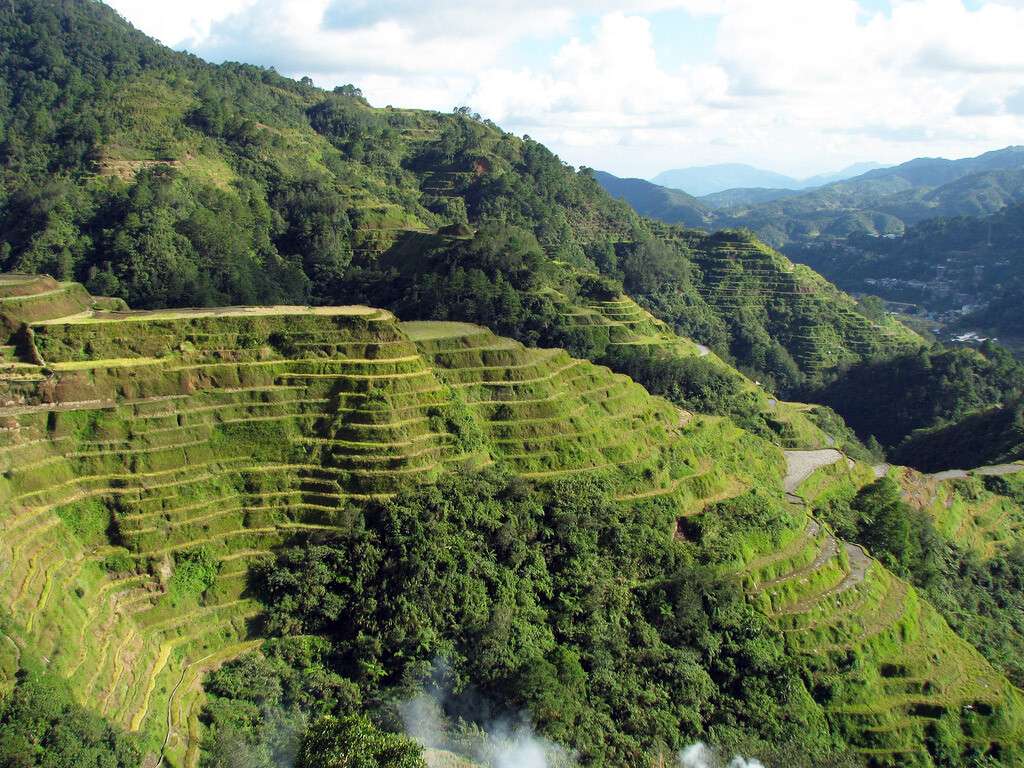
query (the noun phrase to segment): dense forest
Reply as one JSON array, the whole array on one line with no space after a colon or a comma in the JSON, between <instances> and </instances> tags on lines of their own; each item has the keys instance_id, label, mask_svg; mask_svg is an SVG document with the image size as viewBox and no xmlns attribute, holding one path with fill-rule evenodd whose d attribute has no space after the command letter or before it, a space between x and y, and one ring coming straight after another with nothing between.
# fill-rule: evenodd
<instances>
[{"instance_id":1,"label":"dense forest","mask_svg":"<svg viewBox=\"0 0 1024 768\"><path fill-rule=\"evenodd\" d=\"M667 508L639 518L613 502L599 481L564 481L543 494L499 472L445 479L439 485L402 495L321 543L285 549L256 576L270 609L269 629L283 638L261 656L242 658L213 677L211 752L263 754L252 766L271 766L276 730L244 713L270 693L272 706L327 715L367 705L383 723L400 721L394 706L433 673L437 658L446 662L451 692L443 707L456 729L461 710L480 718L479 699L491 702L494 719L529 710L542 734L572 750L583 765L639 765L652 754L673 754L697 735L731 749L748 750L796 766L816 766L825 758L844 764L803 686L803 678L778 637L734 582L716 575L716 560L736 553L711 546L730 525L784 526L784 516L774 500L752 497L721 504L701 519L701 534L689 543L664 546ZM288 636L323 635L331 642L302 646ZM317 695L294 692L311 678L317 679ZM768 504L754 522L744 514L752 504Z\"/></svg>"},{"instance_id":2,"label":"dense forest","mask_svg":"<svg viewBox=\"0 0 1024 768\"><path fill-rule=\"evenodd\" d=\"M912 464L924 471L938 471L947 469L1006 463L1024 459L1024 402L1018 397L1008 402L972 413L957 420L914 431L899 445L892 455L895 461Z\"/></svg>"},{"instance_id":3,"label":"dense forest","mask_svg":"<svg viewBox=\"0 0 1024 768\"><path fill-rule=\"evenodd\" d=\"M999 345L987 341L980 349L934 347L880 361L867 362L851 367L830 384L807 393L808 399L831 406L865 440L876 439L897 461L932 471L953 467L968 468L997 460L1019 459L1012 407L1005 411L1001 406L1018 401L1024 392L1024 365ZM987 427L968 442L947 439L955 434L962 438L985 422ZM974 416L994 408L1007 418Z\"/></svg>"}]
</instances>

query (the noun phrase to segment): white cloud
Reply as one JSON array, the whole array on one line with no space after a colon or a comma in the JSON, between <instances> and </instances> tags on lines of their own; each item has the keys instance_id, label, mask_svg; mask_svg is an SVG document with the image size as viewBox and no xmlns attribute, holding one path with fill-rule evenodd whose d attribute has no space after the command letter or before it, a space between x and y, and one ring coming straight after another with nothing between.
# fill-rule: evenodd
<instances>
[{"instance_id":1,"label":"white cloud","mask_svg":"<svg viewBox=\"0 0 1024 768\"><path fill-rule=\"evenodd\" d=\"M172 3L158 2L151 0L106 0L108 4L143 31L168 45L177 46L188 41L205 39L209 34L212 24L252 5L254 0L176 0Z\"/></svg>"},{"instance_id":2,"label":"white cloud","mask_svg":"<svg viewBox=\"0 0 1024 768\"><path fill-rule=\"evenodd\" d=\"M1024 0L990 0L971 11L959 0L892 0L889 12L869 12L855 0L500 0L475 4L442 0L181 0L172 6L147 0L113 0L113 4L146 31L215 60L234 59L269 65L294 76L309 75L326 87L349 81L361 86L373 103L448 109L464 102L508 128L545 141L569 161L632 175L650 175L669 166L702 162L745 161L796 174L830 170L856 160L899 161L918 154L962 156L1018 141L1024 129L1019 83L1024 64ZM680 9L713 23L714 40L703 58L670 68L652 25L672 18L652 13Z\"/></svg>"},{"instance_id":3,"label":"white cloud","mask_svg":"<svg viewBox=\"0 0 1024 768\"><path fill-rule=\"evenodd\" d=\"M963 95L957 105L955 110L957 115L966 117L989 116L1001 114L1003 106L1002 101L994 94L981 90L970 90Z\"/></svg>"}]
</instances>

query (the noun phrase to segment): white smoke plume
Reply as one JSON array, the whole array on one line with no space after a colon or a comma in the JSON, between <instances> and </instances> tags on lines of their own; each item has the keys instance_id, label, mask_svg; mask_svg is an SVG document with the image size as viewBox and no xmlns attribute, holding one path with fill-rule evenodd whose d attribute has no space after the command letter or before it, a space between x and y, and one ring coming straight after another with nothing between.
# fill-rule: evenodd
<instances>
[{"instance_id":1,"label":"white smoke plume","mask_svg":"<svg viewBox=\"0 0 1024 768\"><path fill-rule=\"evenodd\" d=\"M424 692L400 704L399 709L407 734L426 749L425 758L430 768L446 768L451 765L450 756L435 754L433 750L464 755L474 762L492 768L561 768L574 764L571 756L564 748L536 734L528 718L523 715L513 718L503 716L492 717L490 703L481 697L463 693L454 697L445 683L448 670L443 664L436 664L432 682ZM445 714L446 708L458 713L454 720Z\"/></svg>"},{"instance_id":2,"label":"white smoke plume","mask_svg":"<svg viewBox=\"0 0 1024 768\"><path fill-rule=\"evenodd\" d=\"M687 747L679 753L679 762L682 768L766 768L761 762L755 759L749 759L739 756L734 756L728 763L724 762L716 752L702 743L698 742Z\"/></svg>"},{"instance_id":3,"label":"white smoke plume","mask_svg":"<svg viewBox=\"0 0 1024 768\"><path fill-rule=\"evenodd\" d=\"M567 768L578 765L571 752L536 733L527 717L521 713L518 717L494 716L491 703L481 696L465 692L454 695L451 691L451 669L442 661L438 659L424 691L400 704L398 708L406 733L425 748L424 756L429 768L459 768L462 764L452 754L464 756L475 763L491 768ZM760 760L736 756L727 760L715 749L698 741L684 749L677 755L679 768L767 768Z\"/></svg>"}]
</instances>

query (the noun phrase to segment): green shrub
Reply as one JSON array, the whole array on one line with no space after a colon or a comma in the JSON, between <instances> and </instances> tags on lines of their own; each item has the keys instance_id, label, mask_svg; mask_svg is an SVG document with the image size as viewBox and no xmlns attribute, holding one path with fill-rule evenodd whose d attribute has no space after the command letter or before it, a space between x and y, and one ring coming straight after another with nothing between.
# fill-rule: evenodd
<instances>
[{"instance_id":1,"label":"green shrub","mask_svg":"<svg viewBox=\"0 0 1024 768\"><path fill-rule=\"evenodd\" d=\"M83 544L91 546L108 543L108 535L112 522L112 514L108 507L101 501L93 499L74 503L60 507L57 511L58 516Z\"/></svg>"},{"instance_id":2,"label":"green shrub","mask_svg":"<svg viewBox=\"0 0 1024 768\"><path fill-rule=\"evenodd\" d=\"M204 547L175 554L174 570L169 583L168 592L174 598L199 597L214 584L219 568L219 560Z\"/></svg>"}]
</instances>

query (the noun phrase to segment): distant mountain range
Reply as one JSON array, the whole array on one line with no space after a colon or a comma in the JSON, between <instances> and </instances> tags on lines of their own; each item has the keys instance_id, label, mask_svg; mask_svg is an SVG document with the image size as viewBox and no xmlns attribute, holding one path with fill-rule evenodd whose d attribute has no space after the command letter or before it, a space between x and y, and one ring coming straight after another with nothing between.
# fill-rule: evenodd
<instances>
[{"instance_id":1,"label":"distant mountain range","mask_svg":"<svg viewBox=\"0 0 1024 768\"><path fill-rule=\"evenodd\" d=\"M746 227L777 248L840 240L856 233L877 236L902 234L908 226L930 218L991 214L1012 203L1024 200L1024 146L1014 146L965 159L919 158L891 168L875 169L851 178L834 181L804 191L760 188L734 188L695 198L647 181L630 180L628 184L604 174L597 179L608 192L632 204L640 213L671 222L713 228Z\"/></svg>"},{"instance_id":2,"label":"distant mountain range","mask_svg":"<svg viewBox=\"0 0 1024 768\"><path fill-rule=\"evenodd\" d=\"M870 170L881 168L881 164L870 162L862 162L847 167L837 172L818 175L803 179L799 179L748 165L735 163L690 167L665 171L653 178L652 183L699 197L729 190L744 189L767 189L802 190L860 175Z\"/></svg>"}]
</instances>

